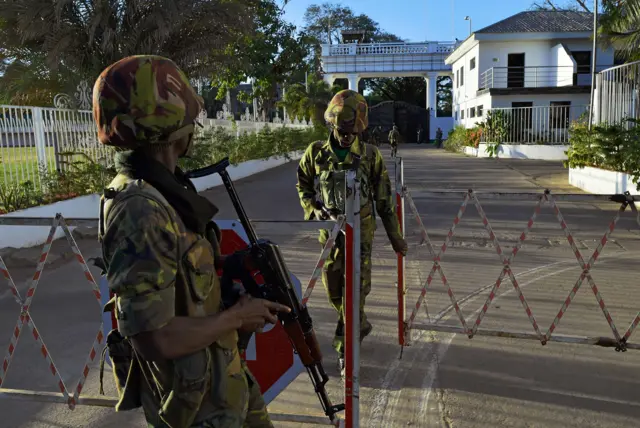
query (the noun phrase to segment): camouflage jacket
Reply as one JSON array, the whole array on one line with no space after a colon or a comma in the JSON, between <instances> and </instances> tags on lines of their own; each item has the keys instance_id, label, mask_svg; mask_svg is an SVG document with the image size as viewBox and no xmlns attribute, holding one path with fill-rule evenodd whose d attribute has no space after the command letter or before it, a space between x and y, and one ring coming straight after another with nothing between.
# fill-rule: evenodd
<instances>
[{"instance_id":1,"label":"camouflage jacket","mask_svg":"<svg viewBox=\"0 0 640 428\"><path fill-rule=\"evenodd\" d=\"M332 147L330 138L326 141L317 141L309 145L299 163L297 171L297 189L306 220L314 219L314 203L316 199L321 200L327 208L335 208L344 213L345 174L338 172L350 169L354 159L353 154L361 157L360 165L356 175L360 181L361 209L360 214L363 221L374 214L373 204L375 201L375 210L381 218L387 234L391 240L402 239L402 234L395 209L394 194L382 154L375 146L356 140L353 144L344 161L340 162Z\"/></svg>"},{"instance_id":2,"label":"camouflage jacket","mask_svg":"<svg viewBox=\"0 0 640 428\"><path fill-rule=\"evenodd\" d=\"M127 337L161 328L175 316L201 317L217 313L222 309L220 283L214 264L214 249L209 240L188 230L179 216L157 189L142 180L133 180L120 173L108 187L115 190L113 198L103 198L101 213L104 231L101 237L109 287L116 295L116 316L120 333ZM139 361L147 382L140 381L144 386L127 384L127 388L140 388L141 402L151 426L185 427L222 413L235 421L228 426L241 426L248 392L248 384L242 368L237 343L238 337L235 331L201 351L173 360Z\"/></svg>"}]
</instances>

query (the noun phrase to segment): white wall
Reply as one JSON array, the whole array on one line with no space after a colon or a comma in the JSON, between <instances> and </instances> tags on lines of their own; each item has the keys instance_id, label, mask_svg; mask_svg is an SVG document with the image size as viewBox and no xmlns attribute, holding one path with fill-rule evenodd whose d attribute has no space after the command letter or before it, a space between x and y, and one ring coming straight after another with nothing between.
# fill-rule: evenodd
<instances>
[{"instance_id":1,"label":"white wall","mask_svg":"<svg viewBox=\"0 0 640 428\"><path fill-rule=\"evenodd\" d=\"M570 101L572 106L588 106L590 99L590 94L586 93L587 94L556 94L534 95L501 95L491 97L491 103L493 108L508 108L512 107L512 102L533 102L533 106L549 106L551 101Z\"/></svg>"},{"instance_id":2,"label":"white wall","mask_svg":"<svg viewBox=\"0 0 640 428\"><path fill-rule=\"evenodd\" d=\"M569 147L565 145L559 145L555 146L543 145L499 144L497 155L499 158L522 159L547 160L566 160L568 156L564 153ZM478 149L477 157L490 157L486 150L488 144L484 143L480 143Z\"/></svg>"},{"instance_id":3,"label":"white wall","mask_svg":"<svg viewBox=\"0 0 640 428\"><path fill-rule=\"evenodd\" d=\"M77 218L98 219L100 202L100 195L92 194L48 205L25 209L0 216L7 217L51 218L51 224L57 213L61 213L64 218ZM51 226L16 226L0 225L0 249L9 247L18 248L30 247L43 244L48 235ZM230 166L227 170L233 181L279 166L289 161L283 157L273 157L267 160L254 160L241 163L235 166ZM217 173L216 175L195 179L194 184L199 191L218 186L222 184ZM301 159L303 151L289 153L290 160ZM58 229L54 239L60 238L64 236L62 229ZM75 227L68 228L73 231Z\"/></svg>"},{"instance_id":4,"label":"white wall","mask_svg":"<svg viewBox=\"0 0 640 428\"><path fill-rule=\"evenodd\" d=\"M559 67L559 69L551 70L550 79L552 79L556 86L573 86L573 74L576 70L577 65L576 62L561 42L551 48L550 59L551 64L550 65Z\"/></svg>"},{"instance_id":5,"label":"white wall","mask_svg":"<svg viewBox=\"0 0 640 428\"><path fill-rule=\"evenodd\" d=\"M569 184L591 193L598 194L620 194L628 191L633 195L640 195L640 191L637 190L636 186L632 181L630 176L624 173L604 170L598 168L587 167L583 168L569 168Z\"/></svg>"},{"instance_id":6,"label":"white wall","mask_svg":"<svg viewBox=\"0 0 640 428\"><path fill-rule=\"evenodd\" d=\"M479 45L476 45L454 63L452 64L453 80L453 93L454 105L470 100L475 99L479 84L479 72L480 68L479 63ZM456 84L457 80L456 75L458 74L461 67L464 67L464 85L457 87ZM476 65L474 69L470 71L470 62L474 57L476 60Z\"/></svg>"},{"instance_id":7,"label":"white wall","mask_svg":"<svg viewBox=\"0 0 640 428\"><path fill-rule=\"evenodd\" d=\"M492 107L492 97L487 93L477 97L466 101L458 105L454 104L454 118L457 111L457 120L453 126L460 124L468 128L471 128L475 126L477 122L482 122L486 116L486 111ZM469 109L473 107L474 109L478 106L482 106L482 116L469 117ZM465 118L461 120L461 111L463 108L465 112Z\"/></svg>"}]
</instances>

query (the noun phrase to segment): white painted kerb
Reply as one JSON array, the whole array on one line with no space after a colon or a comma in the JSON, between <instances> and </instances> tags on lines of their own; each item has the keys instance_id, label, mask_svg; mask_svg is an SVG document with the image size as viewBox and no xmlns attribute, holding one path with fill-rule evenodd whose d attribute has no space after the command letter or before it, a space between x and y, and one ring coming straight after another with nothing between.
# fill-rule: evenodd
<instances>
[{"instance_id":1,"label":"white painted kerb","mask_svg":"<svg viewBox=\"0 0 640 428\"><path fill-rule=\"evenodd\" d=\"M8 217L24 217L51 218L53 224L53 219L57 213L61 213L64 217L75 218L98 218L100 198L99 194L91 194L47 205L30 208L2 215ZM9 247L18 248L30 247L43 244L47 238L50 226L0 226L0 249ZM253 160L241 163L227 168L230 176L234 181L284 164L290 161L283 157L273 157L266 160ZM218 174L212 176L204 177L193 180L198 192L223 184ZM303 151L289 153L290 160L297 160L301 158ZM58 229L54 237L55 240L64 236L62 229ZM75 226L69 229L74 230Z\"/></svg>"},{"instance_id":2,"label":"white painted kerb","mask_svg":"<svg viewBox=\"0 0 640 428\"><path fill-rule=\"evenodd\" d=\"M633 195L640 195L640 191L636 190L636 186L632 181L630 176L625 173L611 171L590 167L583 168L569 168L569 184L591 193L598 194L619 194L628 191Z\"/></svg>"},{"instance_id":3,"label":"white painted kerb","mask_svg":"<svg viewBox=\"0 0 640 428\"><path fill-rule=\"evenodd\" d=\"M501 144L498 148L497 155L499 158L522 159L547 160L566 160L568 156L564 153L569 147L565 145L550 146L552 145L521 145ZM480 143L478 148L464 147L464 153L471 156L475 156L488 159L489 155L486 150L488 143Z\"/></svg>"}]
</instances>

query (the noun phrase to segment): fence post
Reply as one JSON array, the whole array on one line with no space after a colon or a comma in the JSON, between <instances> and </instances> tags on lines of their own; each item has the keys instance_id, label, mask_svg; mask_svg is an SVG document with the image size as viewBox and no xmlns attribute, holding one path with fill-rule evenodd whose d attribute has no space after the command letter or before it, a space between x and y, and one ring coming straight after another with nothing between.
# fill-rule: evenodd
<instances>
[{"instance_id":1,"label":"fence post","mask_svg":"<svg viewBox=\"0 0 640 428\"><path fill-rule=\"evenodd\" d=\"M405 257L401 254L397 254L397 288L398 310L398 315L397 319L398 325L398 335L399 345L402 346L405 344L405 311L406 307L405 290ZM395 159L395 176L396 198L396 210L402 234L405 236L404 194L404 185L403 160L400 156Z\"/></svg>"},{"instance_id":2,"label":"fence post","mask_svg":"<svg viewBox=\"0 0 640 428\"><path fill-rule=\"evenodd\" d=\"M359 428L359 370L360 350L359 346L360 332L360 249L360 216L359 212L360 194L360 184L356 177L356 170L346 171L346 191L345 210L347 217L345 228L346 235L345 244L345 260L346 264L345 281L344 323L345 327L345 428Z\"/></svg>"},{"instance_id":3,"label":"fence post","mask_svg":"<svg viewBox=\"0 0 640 428\"><path fill-rule=\"evenodd\" d=\"M32 107L33 119L34 138L38 167L38 177L41 173L45 174L48 173L47 153L44 121L42 108L38 107Z\"/></svg>"},{"instance_id":4,"label":"fence post","mask_svg":"<svg viewBox=\"0 0 640 428\"><path fill-rule=\"evenodd\" d=\"M601 93L600 93L602 78L602 74L598 73L595 77L595 86L594 90L593 105L589 107L592 109L593 113L592 124L600 124L600 111Z\"/></svg>"}]
</instances>

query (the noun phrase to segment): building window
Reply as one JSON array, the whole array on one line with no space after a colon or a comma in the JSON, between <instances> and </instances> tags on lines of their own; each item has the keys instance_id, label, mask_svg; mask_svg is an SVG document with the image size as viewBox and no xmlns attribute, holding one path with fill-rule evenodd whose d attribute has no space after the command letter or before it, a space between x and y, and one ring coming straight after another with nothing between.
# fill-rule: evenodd
<instances>
[{"instance_id":1,"label":"building window","mask_svg":"<svg viewBox=\"0 0 640 428\"><path fill-rule=\"evenodd\" d=\"M474 118L476 115L475 107L473 107L469 109L469 118Z\"/></svg>"},{"instance_id":2,"label":"building window","mask_svg":"<svg viewBox=\"0 0 640 428\"><path fill-rule=\"evenodd\" d=\"M480 105L476 107L476 113L477 117L482 117L483 115L483 105Z\"/></svg>"},{"instance_id":3,"label":"building window","mask_svg":"<svg viewBox=\"0 0 640 428\"><path fill-rule=\"evenodd\" d=\"M459 70L457 70L455 74L456 74L456 88L460 87L459 86L460 79L458 78L460 77L459 74Z\"/></svg>"},{"instance_id":4,"label":"building window","mask_svg":"<svg viewBox=\"0 0 640 428\"><path fill-rule=\"evenodd\" d=\"M551 129L564 129L568 128L570 119L570 109L571 101L557 101L555 102L550 102L549 122Z\"/></svg>"},{"instance_id":5,"label":"building window","mask_svg":"<svg viewBox=\"0 0 640 428\"><path fill-rule=\"evenodd\" d=\"M460 70L460 86L464 86L464 67L461 67Z\"/></svg>"},{"instance_id":6,"label":"building window","mask_svg":"<svg viewBox=\"0 0 640 428\"><path fill-rule=\"evenodd\" d=\"M476 65L476 59L475 57L470 60L470 70L471 70L475 69Z\"/></svg>"},{"instance_id":7,"label":"building window","mask_svg":"<svg viewBox=\"0 0 640 428\"><path fill-rule=\"evenodd\" d=\"M465 110L463 109L461 109L461 120L464 120L465 116Z\"/></svg>"}]
</instances>

